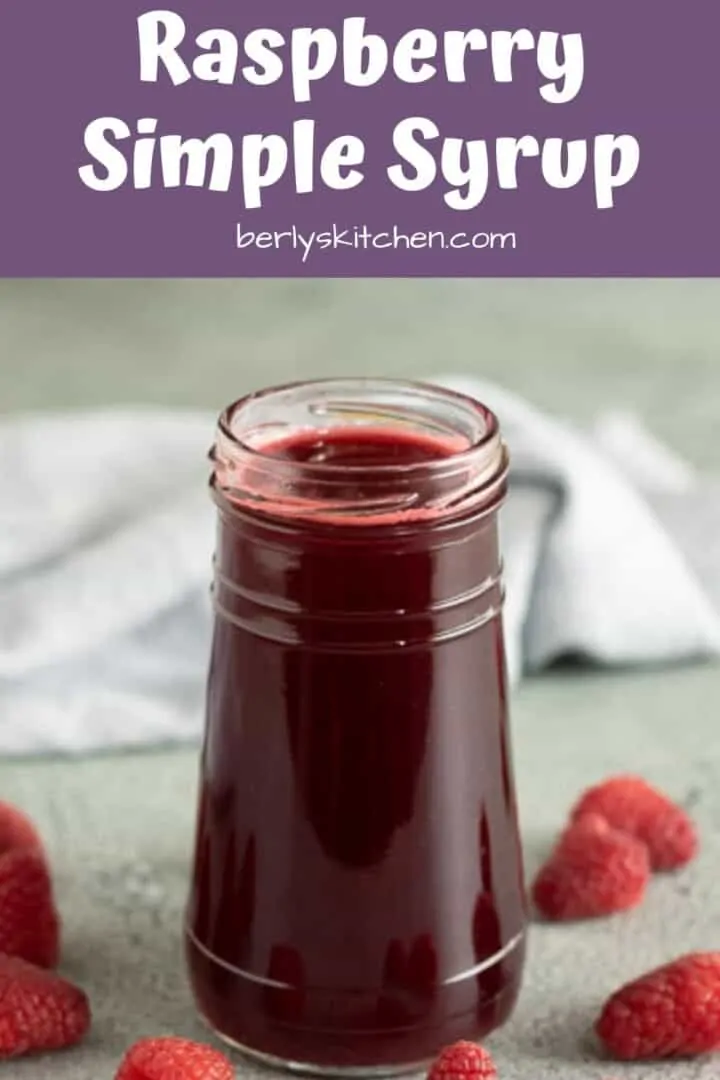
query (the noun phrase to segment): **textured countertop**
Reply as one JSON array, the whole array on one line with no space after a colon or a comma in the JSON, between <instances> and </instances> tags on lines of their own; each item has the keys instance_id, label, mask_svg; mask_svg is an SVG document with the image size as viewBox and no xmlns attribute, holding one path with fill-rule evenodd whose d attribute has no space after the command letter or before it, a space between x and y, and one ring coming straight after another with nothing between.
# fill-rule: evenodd
<instances>
[{"instance_id":1,"label":"textured countertop","mask_svg":"<svg viewBox=\"0 0 720 1080\"><path fill-rule=\"evenodd\" d=\"M605 404L638 408L656 432L697 463L719 471L720 366L717 358L720 282L508 282L102 283L1 282L0 287L0 405L12 409L146 401L217 406L258 383L337 372L406 375L463 368L504 382L543 405L586 421ZM515 749L528 872L533 873L580 788L614 770L637 770L693 806L704 837L702 856L685 874L655 880L644 907L630 915L584 925L533 928L525 986L513 1021L490 1041L504 1080L604 1080L611 1077L718 1080L720 1060L621 1068L602 1063L588 1034L602 1001L620 983L686 950L720 948L720 739L717 716L720 667L699 666L642 673L558 672L523 685L514 704ZM125 1046L142 1035L169 1033L205 1037L194 1017L183 972L180 932L195 803L196 749L175 750L73 761L0 762L0 797L17 801L37 819L51 849L65 926L64 971L88 990L96 1019L87 1045L66 1054L0 1066L0 1075L17 1080L111 1080ZM253 1076L255 1069L239 1062L238 1075Z\"/></svg>"}]
</instances>

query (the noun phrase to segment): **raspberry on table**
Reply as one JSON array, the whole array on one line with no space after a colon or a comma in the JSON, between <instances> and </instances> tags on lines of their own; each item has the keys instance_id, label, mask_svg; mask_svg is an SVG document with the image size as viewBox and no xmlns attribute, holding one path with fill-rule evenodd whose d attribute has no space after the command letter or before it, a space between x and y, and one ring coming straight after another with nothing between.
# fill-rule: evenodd
<instances>
[{"instance_id":1,"label":"raspberry on table","mask_svg":"<svg viewBox=\"0 0 720 1080\"><path fill-rule=\"evenodd\" d=\"M83 991L58 975L31 964L19 958L0 955L0 1059L64 1049L79 1043L89 1029L91 1017L88 1000Z\"/></svg>"},{"instance_id":2,"label":"raspberry on table","mask_svg":"<svg viewBox=\"0 0 720 1080\"><path fill-rule=\"evenodd\" d=\"M427 1080L497 1080L497 1070L489 1053L479 1045L468 1041L460 1041L445 1048L434 1061L429 1071Z\"/></svg>"},{"instance_id":3,"label":"raspberry on table","mask_svg":"<svg viewBox=\"0 0 720 1080\"><path fill-rule=\"evenodd\" d=\"M115 1080L235 1080L235 1072L228 1058L219 1051L209 1046L178 1037L159 1037L140 1040L128 1050L116 1074Z\"/></svg>"},{"instance_id":4,"label":"raspberry on table","mask_svg":"<svg viewBox=\"0 0 720 1080\"><path fill-rule=\"evenodd\" d=\"M586 791L573 808L571 818L575 820L589 813L600 815L612 826L633 836L644 843L649 850L652 868L657 871L674 870L689 863L696 855L699 844L695 825L685 810L639 776L626 775L612 777Z\"/></svg>"},{"instance_id":5,"label":"raspberry on table","mask_svg":"<svg viewBox=\"0 0 720 1080\"><path fill-rule=\"evenodd\" d=\"M60 948L60 920L56 907L50 871L45 854L40 845L19 845L0 852L0 953L19 957L42 967L53 968L58 964ZM2 834L2 815L0 815L0 834Z\"/></svg>"},{"instance_id":6,"label":"raspberry on table","mask_svg":"<svg viewBox=\"0 0 720 1080\"><path fill-rule=\"evenodd\" d=\"M532 887L532 898L538 911L549 921L567 921L601 917L636 907L643 900L650 877L649 855L646 847L634 838L613 828L602 818L596 815L587 815L573 822L563 834L548 860L538 873Z\"/></svg>"},{"instance_id":7,"label":"raspberry on table","mask_svg":"<svg viewBox=\"0 0 720 1080\"><path fill-rule=\"evenodd\" d=\"M0 800L0 855L19 848L35 847L42 850L43 846L40 836L34 824L26 814L11 804Z\"/></svg>"},{"instance_id":8,"label":"raspberry on table","mask_svg":"<svg viewBox=\"0 0 720 1080\"><path fill-rule=\"evenodd\" d=\"M688 954L644 975L620 988L607 1001L595 1026L596 1033L610 1053L619 1060L646 1060L697 1056L720 1049L720 952Z\"/></svg>"},{"instance_id":9,"label":"raspberry on table","mask_svg":"<svg viewBox=\"0 0 720 1080\"><path fill-rule=\"evenodd\" d=\"M84 1037L90 1023L90 1007L84 992L48 970L58 965L60 949L60 919L57 911L49 865L41 838L33 822L21 811L9 803L0 801L0 1059L64 1048L73 1045Z\"/></svg>"}]
</instances>

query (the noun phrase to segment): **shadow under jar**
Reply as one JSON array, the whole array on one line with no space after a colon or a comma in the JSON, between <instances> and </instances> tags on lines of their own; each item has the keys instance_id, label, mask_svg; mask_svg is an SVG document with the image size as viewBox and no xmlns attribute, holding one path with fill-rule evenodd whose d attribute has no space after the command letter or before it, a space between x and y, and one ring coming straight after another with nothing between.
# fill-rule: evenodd
<instances>
[{"instance_id":1,"label":"shadow under jar","mask_svg":"<svg viewBox=\"0 0 720 1080\"><path fill-rule=\"evenodd\" d=\"M222 414L214 454L212 489L219 513L214 589L215 626L209 679L195 856L185 935L190 975L199 1012L225 1042L276 1065L301 1071L363 1074L411 1071L453 1040L481 1038L507 1020L518 993L524 954L524 891L508 728L497 513L506 489L507 458L494 415L471 399L430 386L385 380L328 380L268 390L245 398Z\"/></svg>"}]
</instances>

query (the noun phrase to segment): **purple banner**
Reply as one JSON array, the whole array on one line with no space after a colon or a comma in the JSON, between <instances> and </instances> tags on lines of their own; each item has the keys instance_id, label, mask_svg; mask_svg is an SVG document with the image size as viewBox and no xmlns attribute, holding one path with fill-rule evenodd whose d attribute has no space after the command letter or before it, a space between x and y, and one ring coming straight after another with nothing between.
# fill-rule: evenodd
<instances>
[{"instance_id":1,"label":"purple banner","mask_svg":"<svg viewBox=\"0 0 720 1080\"><path fill-rule=\"evenodd\" d=\"M720 95L720 8L707 0L650 6L610 0L590 5L573 0L399 3L365 1L340 13L336 0L309 0L301 5L254 0L178 1L166 8L130 0L104 4L94 0L6 0L0 15L0 273L4 276L269 276L720 276L720 146L716 117Z\"/></svg>"}]
</instances>

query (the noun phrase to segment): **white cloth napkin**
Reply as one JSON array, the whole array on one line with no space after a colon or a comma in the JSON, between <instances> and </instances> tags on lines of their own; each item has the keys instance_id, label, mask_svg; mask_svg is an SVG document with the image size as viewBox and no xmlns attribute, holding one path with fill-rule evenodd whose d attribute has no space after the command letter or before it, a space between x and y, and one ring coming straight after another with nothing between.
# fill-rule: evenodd
<instances>
[{"instance_id":1,"label":"white cloth napkin","mask_svg":"<svg viewBox=\"0 0 720 1080\"><path fill-rule=\"evenodd\" d=\"M0 420L0 754L80 752L193 739L200 734L211 621L208 589L214 534L214 511L206 489L208 451L216 418L206 413L115 409L91 413L24 416ZM512 487L502 524L507 586L506 631L512 680L570 652L607 664L634 664L695 658L720 653L720 550L710 548L706 530L713 514L720 520L720 488L704 484L645 433L633 417L605 416L593 432L577 432L496 387L465 378L436 380L477 395L498 412L513 455Z\"/></svg>"}]
</instances>

